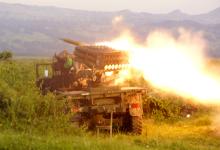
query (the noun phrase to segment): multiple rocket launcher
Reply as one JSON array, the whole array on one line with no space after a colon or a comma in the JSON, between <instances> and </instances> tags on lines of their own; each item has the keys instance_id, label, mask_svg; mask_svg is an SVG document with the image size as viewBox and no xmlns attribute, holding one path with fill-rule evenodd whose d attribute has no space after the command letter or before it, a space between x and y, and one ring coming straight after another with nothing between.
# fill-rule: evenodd
<instances>
[{"instance_id":1,"label":"multiple rocket launcher","mask_svg":"<svg viewBox=\"0 0 220 150\"><path fill-rule=\"evenodd\" d=\"M108 71L115 70L120 70L125 69L129 67L128 58L128 54L126 51L116 50L106 46L97 46L84 44L79 42L68 39L61 39L65 42L76 46L74 51L75 61L84 64L90 68L95 68L99 70L104 70Z\"/></svg>"}]
</instances>

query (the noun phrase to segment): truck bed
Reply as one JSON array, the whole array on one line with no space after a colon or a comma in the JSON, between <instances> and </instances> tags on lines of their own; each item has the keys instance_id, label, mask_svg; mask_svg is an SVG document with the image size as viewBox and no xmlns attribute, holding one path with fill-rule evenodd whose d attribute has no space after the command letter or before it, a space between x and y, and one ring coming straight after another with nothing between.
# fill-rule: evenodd
<instances>
[{"instance_id":1,"label":"truck bed","mask_svg":"<svg viewBox=\"0 0 220 150\"><path fill-rule=\"evenodd\" d=\"M138 93L136 92L141 93L146 92L146 89L141 87L100 87L98 88L90 88L86 90L76 91L56 91L58 92L56 93L62 97L72 97L74 99L88 99L102 97L114 97L119 96L123 93L133 93L131 92Z\"/></svg>"}]
</instances>

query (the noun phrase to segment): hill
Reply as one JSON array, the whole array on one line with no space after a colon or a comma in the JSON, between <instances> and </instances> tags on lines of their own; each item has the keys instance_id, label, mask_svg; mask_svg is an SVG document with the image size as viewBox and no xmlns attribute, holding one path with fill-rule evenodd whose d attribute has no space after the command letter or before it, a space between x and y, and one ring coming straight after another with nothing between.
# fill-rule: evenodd
<instances>
[{"instance_id":1,"label":"hill","mask_svg":"<svg viewBox=\"0 0 220 150\"><path fill-rule=\"evenodd\" d=\"M87 42L92 42L111 38L117 35L120 29L115 29L112 24L112 19L116 16L123 16L124 20L124 24L128 27L142 40L151 30L163 27L174 31L181 27L189 29L193 31L203 31L209 43L208 55L218 57L220 56L220 7L208 13L197 15L189 15L178 10L165 14L154 14L143 12L133 12L128 10L124 10L116 12L101 12L77 10L53 7L34 6L15 4L0 3L0 50L7 49L12 50L16 55L29 56L47 56L51 55L55 52L67 48L73 48L58 39L65 37Z\"/></svg>"}]
</instances>

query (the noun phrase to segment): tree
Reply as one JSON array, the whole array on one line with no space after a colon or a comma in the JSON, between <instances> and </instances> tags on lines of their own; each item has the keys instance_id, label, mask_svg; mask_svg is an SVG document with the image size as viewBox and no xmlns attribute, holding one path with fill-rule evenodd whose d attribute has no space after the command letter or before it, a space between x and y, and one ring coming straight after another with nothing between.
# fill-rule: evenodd
<instances>
[{"instance_id":1,"label":"tree","mask_svg":"<svg viewBox=\"0 0 220 150\"><path fill-rule=\"evenodd\" d=\"M1 52L0 53L0 60L7 60L11 58L12 58L13 55L11 51L5 50Z\"/></svg>"}]
</instances>

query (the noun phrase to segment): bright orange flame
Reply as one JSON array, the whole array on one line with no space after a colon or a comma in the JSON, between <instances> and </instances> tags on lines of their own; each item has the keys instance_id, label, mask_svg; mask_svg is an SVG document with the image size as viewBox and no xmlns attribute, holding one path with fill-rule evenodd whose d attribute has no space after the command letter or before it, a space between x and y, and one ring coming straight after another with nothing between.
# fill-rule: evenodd
<instances>
[{"instance_id":1,"label":"bright orange flame","mask_svg":"<svg viewBox=\"0 0 220 150\"><path fill-rule=\"evenodd\" d=\"M148 81L154 86L163 90L175 93L185 97L190 98L196 99L204 103L220 103L220 78L209 72L205 67L205 59L203 55L203 51L206 45L200 33L191 33L180 28L179 32L179 36L175 37L168 32L164 31L157 31L153 32L148 36L144 45L137 44L132 37L128 32L126 32L116 39L109 42L101 42L96 45L104 45L120 50L124 50L128 51L129 55L129 61L130 65L141 72L144 78ZM125 71L121 72L121 79L117 80L117 83L122 82L124 78L135 78L136 75L133 75Z\"/></svg>"}]
</instances>

